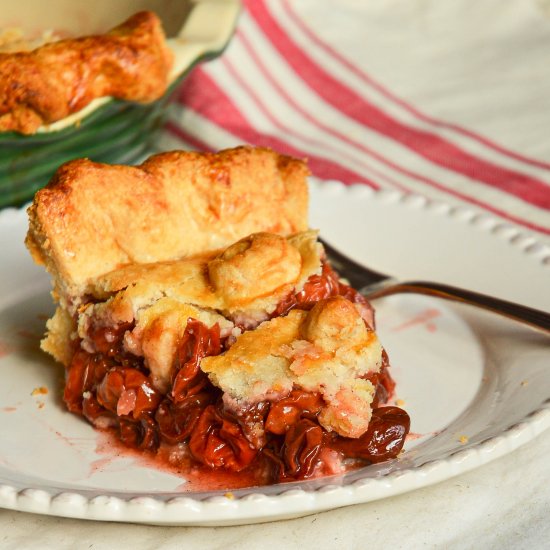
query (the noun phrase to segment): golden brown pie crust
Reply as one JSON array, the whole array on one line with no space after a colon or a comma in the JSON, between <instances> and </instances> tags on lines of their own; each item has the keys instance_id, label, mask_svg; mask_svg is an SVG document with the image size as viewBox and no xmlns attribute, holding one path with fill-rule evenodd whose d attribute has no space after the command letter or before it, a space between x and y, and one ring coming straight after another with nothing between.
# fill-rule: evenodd
<instances>
[{"instance_id":1,"label":"golden brown pie crust","mask_svg":"<svg viewBox=\"0 0 550 550\"><path fill-rule=\"evenodd\" d=\"M306 230L308 210L307 169L303 161L284 156L267 149L240 147L215 154L176 151L153 156L138 167L98 164L85 159L68 162L60 168L46 187L38 192L29 210L30 225L26 243L36 261L45 265L54 278L56 291L63 304L66 299L73 302L93 290L94 281L99 277L128 265L167 261L224 248L252 233L262 231L286 235Z\"/></svg>"},{"instance_id":2,"label":"golden brown pie crust","mask_svg":"<svg viewBox=\"0 0 550 550\"><path fill-rule=\"evenodd\" d=\"M333 430L347 437L358 437L367 429L371 416L371 404L375 391L373 385L362 377L370 373L378 372L382 362L382 348L374 331L367 328L355 306L345 298L337 296L317 302L311 311L292 310L286 317L278 317L265 322L255 329L242 334L228 351L221 355L204 358L201 362L201 369L208 374L214 385L222 389L226 396L226 404L248 404L286 396L295 387L322 395L326 403L320 414L320 423L329 431Z\"/></svg>"},{"instance_id":3,"label":"golden brown pie crust","mask_svg":"<svg viewBox=\"0 0 550 550\"><path fill-rule=\"evenodd\" d=\"M166 43L160 20L154 13L146 11L136 14L104 35L92 36L49 43L29 52L0 53L0 131L13 131L32 135L40 126L52 123L80 110L96 98L109 96L143 103L150 102L162 96L167 89L169 74L173 61L173 55Z\"/></svg>"}]
</instances>

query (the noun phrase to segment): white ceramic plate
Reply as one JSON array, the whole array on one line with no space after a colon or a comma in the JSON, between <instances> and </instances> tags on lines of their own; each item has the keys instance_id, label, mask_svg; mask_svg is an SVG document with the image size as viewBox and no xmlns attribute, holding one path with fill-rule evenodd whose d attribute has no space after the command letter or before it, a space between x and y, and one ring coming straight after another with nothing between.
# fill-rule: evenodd
<instances>
[{"instance_id":1,"label":"white ceramic plate","mask_svg":"<svg viewBox=\"0 0 550 550\"><path fill-rule=\"evenodd\" d=\"M60 400L62 370L37 349L46 316L52 312L48 276L31 261L22 243L27 228L25 211L7 210L0 213L0 428L0 507L77 518L179 525L227 525L282 519L391 496L438 482L479 466L519 447L550 425L550 379L548 339L532 331L469 308L419 296L396 296L376 302L379 333L390 355L399 395L411 417L414 435L400 459L381 465L366 467L342 477L217 493L186 492L183 478L147 466L133 458L102 450L101 437L84 421L66 412ZM373 192L362 186L347 188L335 182L312 185L312 226L320 227L325 238L357 259L401 277L429 278L469 287L550 310L550 247L515 228L469 210L452 208L394 192ZM45 386L47 394L32 391Z\"/></svg>"}]
</instances>

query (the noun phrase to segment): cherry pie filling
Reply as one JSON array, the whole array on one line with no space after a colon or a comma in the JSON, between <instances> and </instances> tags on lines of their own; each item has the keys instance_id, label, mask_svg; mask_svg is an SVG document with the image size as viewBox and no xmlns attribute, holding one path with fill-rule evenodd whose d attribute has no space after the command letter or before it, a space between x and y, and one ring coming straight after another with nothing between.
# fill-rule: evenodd
<instances>
[{"instance_id":1,"label":"cherry pie filling","mask_svg":"<svg viewBox=\"0 0 550 550\"><path fill-rule=\"evenodd\" d=\"M376 389L371 420L367 431L357 439L346 438L322 428L317 419L323 403L321 395L295 388L285 397L275 402L264 401L235 412L224 407L221 390L214 386L199 366L202 358L223 353L231 344L230 338L221 338L218 324L210 328L195 319L189 319L179 346L172 377L172 385L167 394L160 393L153 385L143 359L125 351L122 344L124 333L134 327L129 323L107 328L90 328L90 335L98 351L93 354L78 348L67 371L64 399L70 411L82 415L98 428L113 429L126 446L154 452L161 446L184 444L193 463L209 468L241 472L245 470L258 472L258 481L267 483L305 479L324 474L336 473L343 464L350 467L384 461L397 456L402 448L410 426L410 419L406 412L396 406L384 406L392 396L395 384L389 373L387 355L383 351L383 364L379 372L367 376ZM346 297L368 313L371 309L367 301L353 289L339 281L329 265L325 264L321 275L311 277L300 292L291 294L279 304L272 317L286 315L292 308L311 309L318 300L337 295Z\"/></svg>"}]
</instances>

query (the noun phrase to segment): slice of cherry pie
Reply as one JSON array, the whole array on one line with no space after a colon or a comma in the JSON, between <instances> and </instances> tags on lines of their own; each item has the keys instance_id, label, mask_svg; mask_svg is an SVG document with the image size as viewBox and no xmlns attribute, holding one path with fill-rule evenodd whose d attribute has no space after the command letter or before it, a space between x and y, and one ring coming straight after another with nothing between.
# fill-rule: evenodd
<instances>
[{"instance_id":1,"label":"slice of cherry pie","mask_svg":"<svg viewBox=\"0 0 550 550\"><path fill-rule=\"evenodd\" d=\"M140 167L113 167L77 160L62 167L50 185L38 193L29 211L30 225L27 243L35 259L46 264L54 279L54 294L59 304L41 346L66 366L65 402L69 410L83 416L98 428L113 430L126 445L149 452L172 447L175 456L206 468L254 472L257 483L293 480L342 472L351 464L377 462L398 456L409 428L409 415L395 406L385 406L394 391L387 358L374 330L374 310L364 298L339 279L325 259L316 231L307 229L307 169L303 163L264 149L238 148L216 154L172 153L153 157Z\"/></svg>"}]
</instances>

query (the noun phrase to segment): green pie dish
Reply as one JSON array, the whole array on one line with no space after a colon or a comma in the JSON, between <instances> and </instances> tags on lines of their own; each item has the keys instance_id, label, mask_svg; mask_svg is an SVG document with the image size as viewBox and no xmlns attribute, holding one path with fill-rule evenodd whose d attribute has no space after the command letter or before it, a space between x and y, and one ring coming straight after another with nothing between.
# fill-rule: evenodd
<instances>
[{"instance_id":1,"label":"green pie dish","mask_svg":"<svg viewBox=\"0 0 550 550\"><path fill-rule=\"evenodd\" d=\"M240 7L239 0L202 0L173 2L140 2L140 9L153 9L161 18L168 37L168 44L174 52L175 60L170 87L159 100L146 104L141 104L109 98L97 99L80 111L47 127L40 128L36 134L24 135L13 132L0 132L0 208L22 205L31 199L36 191L45 185L59 166L72 159L85 157L98 162L131 164L144 155L165 121L169 101L193 67L199 63L220 56L233 34ZM95 16L86 16L87 28L82 26L82 13L69 2L58 0L54 2L36 2L35 19L45 25L42 29L56 28L56 23L64 29L72 29L79 35L95 33L103 24L102 32L122 21L137 10L132 0L124 2L94 1ZM16 14L3 14L4 21L17 21ZM47 7L48 13L40 15L40 6ZM55 18L48 24L47 14ZM36 30L36 26L26 24L27 28ZM109 16L102 17L102 8ZM5 2L12 6L16 3Z\"/></svg>"}]
</instances>

